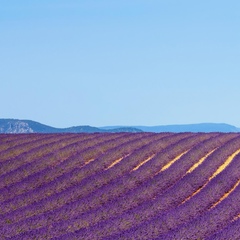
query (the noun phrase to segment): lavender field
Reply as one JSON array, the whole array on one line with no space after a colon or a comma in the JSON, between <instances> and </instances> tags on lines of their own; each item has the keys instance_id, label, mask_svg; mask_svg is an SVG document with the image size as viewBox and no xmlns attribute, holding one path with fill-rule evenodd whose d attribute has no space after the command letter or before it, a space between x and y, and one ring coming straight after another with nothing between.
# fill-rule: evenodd
<instances>
[{"instance_id":1,"label":"lavender field","mask_svg":"<svg viewBox=\"0 0 240 240\"><path fill-rule=\"evenodd\" d=\"M146 133L141 133L49 134L0 134L0 239L60 239L64 240L69 239L113 239L147 239L240 239L240 133Z\"/></svg>"}]
</instances>

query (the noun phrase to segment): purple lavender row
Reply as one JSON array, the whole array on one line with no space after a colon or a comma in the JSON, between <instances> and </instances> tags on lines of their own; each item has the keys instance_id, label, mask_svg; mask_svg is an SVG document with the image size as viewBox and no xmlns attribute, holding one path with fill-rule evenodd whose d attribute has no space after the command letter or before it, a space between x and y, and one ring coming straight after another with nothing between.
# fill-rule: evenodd
<instances>
[{"instance_id":1,"label":"purple lavender row","mask_svg":"<svg viewBox=\"0 0 240 240\"><path fill-rule=\"evenodd\" d=\"M102 204L103 198L98 201L96 200L99 198L94 198L94 195L93 195L89 197L89 198L78 201L62 208L57 211L47 215L45 214L41 217L41 221L37 215L34 219L35 219L37 224L36 225L34 220L33 222L33 218L29 219L28 223L24 225L26 226L24 227L31 227L29 226L36 227L42 223L43 222L42 224L46 224L45 225L50 223L50 221L54 221L58 219L63 220L61 219L66 218L71 214L75 214L82 213L86 210L88 209L90 210L96 203L99 207ZM193 139L194 138L189 138L188 143L190 144ZM109 192L110 196L110 201L112 200L111 197L111 192ZM92 203L90 207L89 202L93 202ZM105 199L105 203L106 201L108 199ZM124 183L123 186L125 187ZM197 138L196 135L195 138ZM118 186L121 187L121 185ZM108 194L104 195L107 196L107 195ZM179 136L181 135L176 135ZM137 182L136 185L137 187Z\"/></svg>"},{"instance_id":2,"label":"purple lavender row","mask_svg":"<svg viewBox=\"0 0 240 240\"><path fill-rule=\"evenodd\" d=\"M71 181L71 178L73 178L73 174L74 173L70 172L67 174L65 174L60 177L56 178L53 182L44 183L46 184L40 188L35 189L29 192L16 197L10 201L6 201L4 202L0 205L2 209L4 209L2 213L5 213L9 211L14 207L14 209L18 208L31 203L34 202L38 201L50 195L55 194L74 184L76 184L76 182ZM84 157L83 153L79 152L82 156L79 162L74 161L76 167L76 163L80 168L80 165L84 166ZM154 136L150 135L149 137L145 137L146 142L152 140ZM107 143L110 147L114 145L113 139L112 139ZM121 143L121 139L117 138L119 139L114 139L116 143L116 145ZM122 137L122 143L126 141L126 137ZM66 171L67 169L66 163L65 166L61 168ZM27 184L28 189L28 191L31 185L28 180L28 186ZM33 183L35 183L37 178L36 179L36 175L33 180ZM72 160L72 164L71 169L75 168L74 167L73 162ZM53 171L57 169L55 167L52 172L51 176L53 175ZM88 153L89 151L93 151L93 149L88 149ZM163 137L160 134L159 137ZM102 139L104 139L103 136ZM86 145L83 146L86 147ZM38 182L40 182L39 179Z\"/></svg>"},{"instance_id":3,"label":"purple lavender row","mask_svg":"<svg viewBox=\"0 0 240 240\"><path fill-rule=\"evenodd\" d=\"M36 140L34 139L40 139L38 138L41 137L36 134L30 136L27 134L19 134L15 135L11 134L6 135L6 139L5 137L4 139L2 134L0 134L0 155L2 155L2 153L8 149L15 147L20 144L26 143L32 141Z\"/></svg>"},{"instance_id":4,"label":"purple lavender row","mask_svg":"<svg viewBox=\"0 0 240 240\"><path fill-rule=\"evenodd\" d=\"M59 139L56 141L48 143L45 143L30 151L21 155L13 161L9 162L10 163L3 166L1 166L6 173L0 176L0 192L2 188L10 186L15 183L18 182L32 174L36 171L43 169L45 165L47 166L53 164L60 159L57 159L59 156L64 160L65 156L60 156L60 155L64 150L64 155L69 155L74 149L78 147L84 139L82 139L75 135L74 135L69 138L65 139Z\"/></svg>"},{"instance_id":5,"label":"purple lavender row","mask_svg":"<svg viewBox=\"0 0 240 240\"><path fill-rule=\"evenodd\" d=\"M60 134L56 134L55 137L53 134L47 135L49 134L37 134L36 137L35 137L30 134L26 134L30 141L33 137L33 140L31 141L24 142L22 143L7 149L5 151L1 152L1 162L7 161L12 158L16 157L22 153L29 151L34 148L39 146L45 142L45 141L47 142L56 141L56 137L60 137ZM63 136L65 135L61 134L63 138ZM18 141L17 139L16 137L16 141ZM66 135L65 136L66 138Z\"/></svg>"},{"instance_id":6,"label":"purple lavender row","mask_svg":"<svg viewBox=\"0 0 240 240\"><path fill-rule=\"evenodd\" d=\"M0 199L4 199L5 201L14 197L18 195L23 194L27 191L33 190L35 188L47 183L53 179L53 177L57 177L62 174L68 169L66 163L73 163L72 159L78 157L79 153L94 146L109 140L111 141L116 138L121 137L119 134L115 135L98 135L94 137L93 134L90 139L82 137L80 138L76 136L76 139L70 139L75 141L71 142L68 146L67 144L69 140L63 141L61 143L64 147L43 157L37 158L30 164L25 164L21 166L18 170L22 170L23 172L27 171L27 167L31 168L32 167L39 170L31 175L29 170L27 173L30 175L24 179L23 180L12 185L0 190L1 195ZM36 168L37 164L39 165L39 163L46 164L48 165L40 171L39 167ZM55 159L57 162L50 162L51 158ZM17 171L14 171L16 179ZM81 158L83 164L84 160L85 159ZM67 152L68 156L65 156ZM81 162L77 163L81 165ZM20 187L24 185L26 187Z\"/></svg>"},{"instance_id":7,"label":"purple lavender row","mask_svg":"<svg viewBox=\"0 0 240 240\"><path fill-rule=\"evenodd\" d=\"M2 162L0 162L0 172L1 176L7 173L16 169L23 164L28 161L30 162L34 160L34 155L32 154L41 153L40 149L43 147L50 146L60 142L63 138L64 137L57 136L50 138L46 136L44 139L38 139L34 141L32 141L32 146L30 147L31 143L24 144L18 145L19 149L21 149L21 153L20 154L16 153L19 151L13 147L14 148L9 150L7 155L9 156L9 158ZM71 135L67 137L66 135L64 139L71 138ZM72 135L73 139L74 135Z\"/></svg>"},{"instance_id":8,"label":"purple lavender row","mask_svg":"<svg viewBox=\"0 0 240 240\"><path fill-rule=\"evenodd\" d=\"M160 236L158 239L204 239L213 234L214 232L219 231L228 225L231 220L239 214L240 210L240 185L238 185L234 191L226 198L222 201L214 208L189 222L178 227L178 228L171 231L168 234Z\"/></svg>"},{"instance_id":9,"label":"purple lavender row","mask_svg":"<svg viewBox=\"0 0 240 240\"><path fill-rule=\"evenodd\" d=\"M82 135L74 134L62 135L56 134L52 141L48 141L38 144L38 146L12 159L13 161L8 161L4 163L1 163L1 167L6 169L5 170L2 174L6 174L10 171L17 170L18 167L22 167L25 163L31 163L37 160L35 159L48 154L56 150L61 149L68 145L79 142L79 146L80 145L82 141L94 139L96 137L93 135L86 135L88 134Z\"/></svg>"},{"instance_id":10,"label":"purple lavender row","mask_svg":"<svg viewBox=\"0 0 240 240\"><path fill-rule=\"evenodd\" d=\"M139 207L137 214L135 214L135 210L131 210L125 214L122 218L122 227L129 227L137 222L141 220L145 221L148 216L149 209L149 203L150 202L150 206L154 202L149 200L152 198L151 194L150 192L149 196L147 191L145 191L146 202L147 201L149 201L148 203L145 204L144 207ZM108 222L110 223L105 226L105 224L100 225L99 230L101 233L104 228L105 234L107 234L109 229L113 229L114 222L115 224L116 231L118 224L121 224L121 221L118 219L122 216L118 216L113 219L110 219ZM126 203L124 204L124 200L122 201L112 203L109 208L105 205L105 210L107 209L111 213L116 209L115 215L120 210L120 206L121 204L123 209L125 206L123 205L129 205L128 203L131 201L131 198L126 198ZM81 221L84 222L87 220L83 217L80 221L80 218L78 222L83 228L83 224L81 224ZM139 199L137 194L135 194L136 198L135 200L134 198L134 192L132 195L133 199L132 200L134 202ZM99 213L92 213L90 216L94 217L95 214L96 218L99 214L101 217L101 213L97 212ZM150 213L152 214L156 214L157 209L153 209L155 210ZM144 199L144 194L142 194L142 202ZM91 234L91 227L88 232ZM173 170L171 171L169 167L169 172L174 172ZM142 212L140 212L144 210L144 214L142 216ZM91 221L91 219L87 218L88 220L86 221ZM71 227L74 228L73 225L70 224ZM94 227L93 231L97 231ZM132 206L131 209L134 209L134 206ZM174 175L170 173L172 177ZM96 219L92 219L93 222ZM75 221L75 224L77 224L77 221ZM140 189L138 192L140 193ZM128 224L124 223L128 222ZM100 232L99 235L97 236L100 236ZM177 168L174 169L177 170ZM161 179L158 180L161 181ZM168 171L167 169L166 172ZM153 182L154 184L154 179ZM118 206L117 208L115 207ZM105 213L106 214L107 210Z\"/></svg>"},{"instance_id":11,"label":"purple lavender row","mask_svg":"<svg viewBox=\"0 0 240 240\"><path fill-rule=\"evenodd\" d=\"M208 237L204 240L229 240L227 239L235 240L239 240L240 238L240 218L236 219L238 220L233 221L220 231L219 231Z\"/></svg>"},{"instance_id":12,"label":"purple lavender row","mask_svg":"<svg viewBox=\"0 0 240 240\"><path fill-rule=\"evenodd\" d=\"M184 223L186 223L205 212L225 194L225 192L229 192L236 183L240 177L239 166L240 168L240 159L239 154L228 167L222 172L214 178L197 194L184 203L176 207L177 204L168 209L165 209L165 211L159 211L157 215L155 213L155 217L146 221L139 225L124 232L119 231L118 235L112 236L108 239L117 239L121 235L123 239L152 239L157 237L158 235L160 239L165 239L165 235L161 235L175 228ZM149 215L153 212L158 210L156 206L151 205L145 212L135 210L135 216ZM177 199L184 191L184 189L180 189L174 193L173 191L170 197L171 202L173 197ZM168 199L162 199L162 202L159 201L159 206L162 207L161 203L164 203L164 200L168 201ZM122 216L125 221L130 221L126 216Z\"/></svg>"},{"instance_id":13,"label":"purple lavender row","mask_svg":"<svg viewBox=\"0 0 240 240\"><path fill-rule=\"evenodd\" d=\"M24 138L24 135L26 134L13 134L0 133L0 144L11 141L11 140L15 140L16 139L16 135L17 135L18 140L19 139Z\"/></svg>"},{"instance_id":14,"label":"purple lavender row","mask_svg":"<svg viewBox=\"0 0 240 240\"><path fill-rule=\"evenodd\" d=\"M18 156L9 158L7 161L0 163L1 168L1 172L2 174L0 176L1 178L10 173L14 171L16 171L20 168L22 168L24 164L32 163L38 159L45 155L45 156L54 151L65 146L63 145L66 143L70 144L81 140L82 139L75 135L66 135L65 137L63 136L56 136L51 139L47 140L47 139L40 142L33 148L29 150L28 151L26 147L26 151L19 155Z\"/></svg>"},{"instance_id":15,"label":"purple lavender row","mask_svg":"<svg viewBox=\"0 0 240 240\"><path fill-rule=\"evenodd\" d=\"M23 141L24 141L30 138L34 139L35 138L39 138L39 135L44 135L42 134L35 133L33 134L0 134L0 145L2 145L14 142ZM51 135L50 133L49 135Z\"/></svg>"},{"instance_id":16,"label":"purple lavender row","mask_svg":"<svg viewBox=\"0 0 240 240\"><path fill-rule=\"evenodd\" d=\"M141 142L140 140L142 139L144 135L151 135L146 133L142 133L140 134L129 134L128 138L123 139L125 143L119 145L118 143L117 147L111 149L97 160L90 163L79 169L77 169L71 174L74 174L73 181L78 182L82 180L87 177L89 177L104 169L105 165L109 165L113 160L111 157L114 153L118 157L126 154L132 152L133 148L137 148ZM68 190L66 190L49 198L39 202L36 204L31 205L15 211L6 215L7 216L2 216L0 222L4 223L3 219L8 216L14 220L12 221L18 221L29 216L35 215L50 209L54 208L59 205L64 205L66 200L67 199L71 201L71 195L63 195ZM78 191L80 190L75 186L73 186L72 189ZM109 145L113 145L110 142ZM81 190L80 193L81 195Z\"/></svg>"},{"instance_id":17,"label":"purple lavender row","mask_svg":"<svg viewBox=\"0 0 240 240\"><path fill-rule=\"evenodd\" d=\"M24 142L22 143L7 149L6 150L1 152L1 157L0 161L2 164L2 162L11 160L12 157L13 159L19 155L39 146L42 144L42 141L50 141L50 142L55 140L55 137L51 135L43 135L45 136L40 136L35 139L32 140L34 141ZM28 136L31 138L34 136Z\"/></svg>"},{"instance_id":18,"label":"purple lavender row","mask_svg":"<svg viewBox=\"0 0 240 240\"><path fill-rule=\"evenodd\" d=\"M22 149L22 153L18 155L17 154L18 149L15 146L11 149L6 150L6 152L9 156L9 158L6 158L6 161L0 163L2 167L4 167L8 166L11 161L15 161L11 164L18 164L19 166L23 163L22 162L18 163L15 162L17 158L19 162L20 158L21 160L21 155L23 154L27 155L24 157L27 157L33 152L41 148L41 146L44 147L48 145L49 144L55 144L60 142L61 141L65 141L68 139L72 139L77 138L81 139L82 138L91 138L87 135L83 136L82 137L78 135L74 134L55 134L55 136L51 136L47 134L41 134L41 138L36 138L35 140L31 138L31 134L29 137L30 139L29 141L31 142L23 143L17 146L20 149ZM4 171L0 171L4 174L8 170ZM14 156L11 156L11 152L12 154ZM14 169L9 168L12 170ZM14 167L14 166L15 165L11 166ZM17 143L17 138L16 141Z\"/></svg>"}]
</instances>

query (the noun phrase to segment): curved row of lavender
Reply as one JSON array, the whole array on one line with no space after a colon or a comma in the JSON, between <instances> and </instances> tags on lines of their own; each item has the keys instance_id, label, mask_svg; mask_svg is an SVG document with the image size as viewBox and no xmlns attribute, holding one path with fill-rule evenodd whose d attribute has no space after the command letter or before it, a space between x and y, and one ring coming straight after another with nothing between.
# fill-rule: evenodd
<instances>
[{"instance_id":1,"label":"curved row of lavender","mask_svg":"<svg viewBox=\"0 0 240 240\"><path fill-rule=\"evenodd\" d=\"M34 134L0 135L0 239L209 239L240 239L240 133L234 133L118 133L99 133L97 134Z\"/></svg>"}]
</instances>

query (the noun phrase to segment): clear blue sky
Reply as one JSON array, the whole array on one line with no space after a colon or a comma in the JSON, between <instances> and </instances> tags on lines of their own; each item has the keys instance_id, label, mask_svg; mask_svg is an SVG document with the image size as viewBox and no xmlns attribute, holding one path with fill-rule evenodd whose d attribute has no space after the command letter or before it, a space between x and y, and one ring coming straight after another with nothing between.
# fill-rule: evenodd
<instances>
[{"instance_id":1,"label":"clear blue sky","mask_svg":"<svg viewBox=\"0 0 240 240\"><path fill-rule=\"evenodd\" d=\"M234 0L0 0L0 118L30 119L58 127L81 125L103 126L108 125L155 125L182 124L206 122L228 123L240 127L240 0Z\"/></svg>"}]
</instances>

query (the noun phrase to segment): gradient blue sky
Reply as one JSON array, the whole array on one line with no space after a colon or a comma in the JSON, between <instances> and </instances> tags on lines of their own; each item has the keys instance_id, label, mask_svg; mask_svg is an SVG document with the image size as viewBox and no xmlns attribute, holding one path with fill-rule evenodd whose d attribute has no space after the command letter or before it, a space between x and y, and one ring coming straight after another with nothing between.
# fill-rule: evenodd
<instances>
[{"instance_id":1,"label":"gradient blue sky","mask_svg":"<svg viewBox=\"0 0 240 240\"><path fill-rule=\"evenodd\" d=\"M58 127L81 125L103 126L108 125L155 125L182 124L206 122L228 123L240 127L240 116L239 112L240 96L240 0L97 0L0 0L0 118L30 119Z\"/></svg>"}]
</instances>

